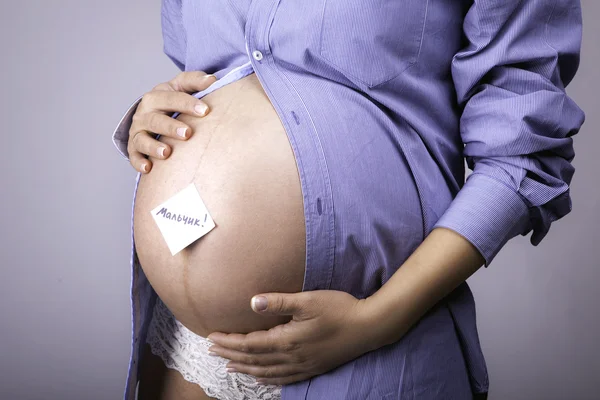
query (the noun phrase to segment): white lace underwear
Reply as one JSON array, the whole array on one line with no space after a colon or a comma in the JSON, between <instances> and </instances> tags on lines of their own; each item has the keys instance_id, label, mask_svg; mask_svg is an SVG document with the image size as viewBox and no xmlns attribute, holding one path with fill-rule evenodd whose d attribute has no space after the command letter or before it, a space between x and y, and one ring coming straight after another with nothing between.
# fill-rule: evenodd
<instances>
[{"instance_id":1,"label":"white lace underwear","mask_svg":"<svg viewBox=\"0 0 600 400\"><path fill-rule=\"evenodd\" d=\"M166 366L181 373L185 380L199 385L208 396L221 400L281 400L281 385L266 385L257 383L255 377L251 375L237 372L226 372L226 364L230 361L217 355L209 355L208 350L212 343L206 338L195 334L178 321L162 301L158 297L148 332L147 343L151 346L152 353L162 358Z\"/></svg>"}]
</instances>

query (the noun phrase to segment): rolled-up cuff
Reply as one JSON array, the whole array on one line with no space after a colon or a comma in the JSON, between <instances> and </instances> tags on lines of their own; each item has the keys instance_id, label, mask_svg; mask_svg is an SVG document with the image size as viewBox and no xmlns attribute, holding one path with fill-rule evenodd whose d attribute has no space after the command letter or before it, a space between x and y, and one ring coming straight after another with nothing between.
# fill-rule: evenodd
<instances>
[{"instance_id":1,"label":"rolled-up cuff","mask_svg":"<svg viewBox=\"0 0 600 400\"><path fill-rule=\"evenodd\" d=\"M472 173L467 179L464 185L446 211L434 226L448 228L458 233L474 245L480 252L485 260L485 267L489 266L491 262L508 240L526 231L530 225L528 207L520 195L501 182L481 173Z\"/></svg>"}]
</instances>

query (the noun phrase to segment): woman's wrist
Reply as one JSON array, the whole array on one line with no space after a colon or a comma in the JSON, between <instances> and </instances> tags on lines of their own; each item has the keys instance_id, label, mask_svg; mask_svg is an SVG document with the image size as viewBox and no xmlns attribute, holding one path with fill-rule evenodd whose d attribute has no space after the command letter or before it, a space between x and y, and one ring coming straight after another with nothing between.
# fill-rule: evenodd
<instances>
[{"instance_id":1,"label":"woman's wrist","mask_svg":"<svg viewBox=\"0 0 600 400\"><path fill-rule=\"evenodd\" d=\"M359 302L359 324L364 330L364 336L368 347L372 350L397 341L433 306L463 282L484 264L484 259L479 251L466 239L452 230L444 228L435 228L386 283L373 295Z\"/></svg>"}]
</instances>

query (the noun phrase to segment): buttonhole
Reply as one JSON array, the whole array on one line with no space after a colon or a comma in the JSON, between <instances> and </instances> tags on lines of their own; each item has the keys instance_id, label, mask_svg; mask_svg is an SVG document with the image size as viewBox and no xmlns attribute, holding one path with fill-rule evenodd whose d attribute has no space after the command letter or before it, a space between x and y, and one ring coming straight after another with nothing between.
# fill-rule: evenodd
<instances>
[{"instance_id":1,"label":"buttonhole","mask_svg":"<svg viewBox=\"0 0 600 400\"><path fill-rule=\"evenodd\" d=\"M300 125L299 117L297 115L293 110L291 113L297 125Z\"/></svg>"}]
</instances>

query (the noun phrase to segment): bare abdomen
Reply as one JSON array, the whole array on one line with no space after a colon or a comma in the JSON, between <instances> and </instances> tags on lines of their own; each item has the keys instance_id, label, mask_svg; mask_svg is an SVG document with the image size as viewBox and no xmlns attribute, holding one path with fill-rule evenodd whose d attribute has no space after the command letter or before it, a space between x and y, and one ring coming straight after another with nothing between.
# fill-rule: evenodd
<instances>
[{"instance_id":1,"label":"bare abdomen","mask_svg":"<svg viewBox=\"0 0 600 400\"><path fill-rule=\"evenodd\" d=\"M245 332L269 328L290 319L260 316L250 309L250 297L261 292L297 292L302 289L305 261L305 229L301 187L294 156L283 126L255 74L251 74L203 97L212 111L204 118L182 115L177 118L192 126L194 133L186 142L162 137L162 141L172 146L173 152L167 160L152 159L152 171L140 178L134 209L134 231L136 248L142 268L156 292L182 323L199 335L206 336L214 331ZM191 183L195 184L217 227L176 255L171 255L149 211Z\"/></svg>"}]
</instances>

